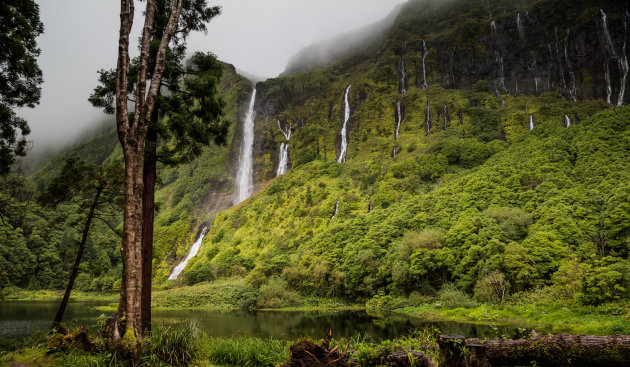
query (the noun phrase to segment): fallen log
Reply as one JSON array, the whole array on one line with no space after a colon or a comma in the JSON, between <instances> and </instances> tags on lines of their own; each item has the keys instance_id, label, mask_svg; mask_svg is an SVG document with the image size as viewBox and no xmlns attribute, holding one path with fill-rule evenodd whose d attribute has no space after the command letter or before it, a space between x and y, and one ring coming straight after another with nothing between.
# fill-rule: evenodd
<instances>
[{"instance_id":1,"label":"fallen log","mask_svg":"<svg viewBox=\"0 0 630 367\"><path fill-rule=\"evenodd\" d=\"M564 334L540 336L534 334L533 338L517 340L506 339L481 341L473 338L465 340L463 336L453 335L441 335L437 338L440 349L441 361L440 366L451 367L519 366L530 365L534 362L538 365L553 367L606 367L611 366L630 367L630 335L593 336Z\"/></svg>"}]
</instances>

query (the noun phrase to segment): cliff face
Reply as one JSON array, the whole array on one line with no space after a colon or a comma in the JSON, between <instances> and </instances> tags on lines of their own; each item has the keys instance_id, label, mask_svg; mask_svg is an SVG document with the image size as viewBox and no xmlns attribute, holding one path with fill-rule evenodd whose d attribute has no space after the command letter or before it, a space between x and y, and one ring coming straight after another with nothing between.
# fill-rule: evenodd
<instances>
[{"instance_id":1,"label":"cliff face","mask_svg":"<svg viewBox=\"0 0 630 367\"><path fill-rule=\"evenodd\" d=\"M256 159L255 180L259 182L273 178L278 167L280 146L285 139L277 124L278 118L283 123L293 123L296 132L289 149L292 166L306 162L317 156L333 159L339 154L340 132L343 119L343 89L351 83L350 103L353 110L349 131L350 139L364 140L389 130L370 121L382 116L395 121L396 96L411 90L423 90L437 86L449 89L470 89L481 80L485 80L501 107L505 106L505 97L523 94L537 96L549 93L558 93L562 99L569 101L600 99L615 105L626 105L630 100L630 93L625 92L628 82L627 43L630 20L627 2L611 0L602 1L588 0L565 1L555 0L522 1L492 0L411 0L404 5L392 26L378 42L324 68L293 76L271 79L257 84L255 155ZM474 117L466 114L465 107L447 102L430 100L419 104L429 107L433 121L426 122L431 128L444 127L444 110L451 111L463 122ZM370 105L364 103L376 93L390 100L387 107ZM411 111L411 103L402 102L403 109L425 117L427 108ZM503 138L510 133L500 129L495 135ZM469 107L478 107L478 101L471 101ZM345 42L342 37L335 40L341 45ZM467 136L465 127L460 134Z\"/></svg>"},{"instance_id":2,"label":"cliff face","mask_svg":"<svg viewBox=\"0 0 630 367\"><path fill-rule=\"evenodd\" d=\"M427 74L427 84L438 84L447 88L469 88L480 79L491 80L498 93L538 95L558 90L566 100L599 99L609 100L613 104L627 104L630 98L624 89L627 84L627 44L629 16L623 1L601 1L581 0L568 2L555 0L520 2L464 0L447 2L416 0L407 4L383 47L378 61L379 65L392 69L403 60L409 66L408 79L420 88L424 84L423 71ZM423 55L425 59L426 70L423 69Z\"/></svg>"}]
</instances>

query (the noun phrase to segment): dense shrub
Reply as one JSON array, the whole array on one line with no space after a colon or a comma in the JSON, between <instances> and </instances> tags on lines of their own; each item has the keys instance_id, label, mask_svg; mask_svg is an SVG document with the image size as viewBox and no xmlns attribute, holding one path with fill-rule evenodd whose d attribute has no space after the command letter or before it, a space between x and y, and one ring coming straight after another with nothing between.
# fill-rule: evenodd
<instances>
[{"instance_id":1,"label":"dense shrub","mask_svg":"<svg viewBox=\"0 0 630 367\"><path fill-rule=\"evenodd\" d=\"M475 307L476 303L465 293L457 288L454 284L450 283L445 283L441 289L439 290L437 295L440 302L443 307L448 308L456 308L460 307L467 308Z\"/></svg>"},{"instance_id":2,"label":"dense shrub","mask_svg":"<svg viewBox=\"0 0 630 367\"><path fill-rule=\"evenodd\" d=\"M287 282L283 279L278 277L271 277L267 282L260 287L260 294L258 300L258 306L262 308L277 308L295 306L300 304L301 300L300 295L289 287Z\"/></svg>"}]
</instances>

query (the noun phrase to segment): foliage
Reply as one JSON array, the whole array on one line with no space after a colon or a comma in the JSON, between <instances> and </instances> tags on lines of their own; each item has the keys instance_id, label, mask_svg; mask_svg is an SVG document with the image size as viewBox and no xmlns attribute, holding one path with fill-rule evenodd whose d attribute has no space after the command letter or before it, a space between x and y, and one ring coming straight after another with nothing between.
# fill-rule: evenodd
<instances>
[{"instance_id":1,"label":"foliage","mask_svg":"<svg viewBox=\"0 0 630 367\"><path fill-rule=\"evenodd\" d=\"M214 363L223 364L227 364L231 366L256 367L276 366L284 362L289 359L289 352L288 348L291 343L286 341L271 339L263 339L243 336L241 337L217 338L209 338L205 343L204 347L207 351L209 361Z\"/></svg>"},{"instance_id":2,"label":"foliage","mask_svg":"<svg viewBox=\"0 0 630 367\"><path fill-rule=\"evenodd\" d=\"M468 295L457 288L454 284L450 283L445 283L437 294L441 307L448 308L470 308L476 306L476 304Z\"/></svg>"},{"instance_id":3,"label":"foliage","mask_svg":"<svg viewBox=\"0 0 630 367\"><path fill-rule=\"evenodd\" d=\"M16 115L13 108L28 107L32 108L39 103L41 93L40 85L43 81L42 72L37 63L36 59L40 54L36 39L43 32L44 28L39 16L39 7L34 0L8 0L0 3L0 42L3 46L0 52L0 97L0 175L8 174L15 160L15 156L25 156L28 147L28 143L25 137L30 131L27 121Z\"/></svg>"},{"instance_id":4,"label":"foliage","mask_svg":"<svg viewBox=\"0 0 630 367\"><path fill-rule=\"evenodd\" d=\"M258 306L261 308L277 308L295 306L301 303L300 295L295 291L290 289L286 281L281 278L273 277L260 287L260 293L258 301Z\"/></svg>"},{"instance_id":5,"label":"foliage","mask_svg":"<svg viewBox=\"0 0 630 367\"><path fill-rule=\"evenodd\" d=\"M171 366L183 367L195 364L202 357L202 345L203 339L202 332L194 325L189 323L182 327L178 327L169 325L163 325L153 329L151 336L143 340L143 345L141 361L143 365L152 366L163 364Z\"/></svg>"},{"instance_id":6,"label":"foliage","mask_svg":"<svg viewBox=\"0 0 630 367\"><path fill-rule=\"evenodd\" d=\"M358 334L346 339L338 340L334 339L330 342L331 347L339 347L341 351L350 351L350 356L355 359L359 365L363 367L385 365L387 356L398 351L404 351L417 350L423 346L427 347L423 352L431 359L436 360L439 353L436 347L436 336L439 330L430 328L422 330L411 330L408 335L391 340L375 341L365 335Z\"/></svg>"}]
</instances>

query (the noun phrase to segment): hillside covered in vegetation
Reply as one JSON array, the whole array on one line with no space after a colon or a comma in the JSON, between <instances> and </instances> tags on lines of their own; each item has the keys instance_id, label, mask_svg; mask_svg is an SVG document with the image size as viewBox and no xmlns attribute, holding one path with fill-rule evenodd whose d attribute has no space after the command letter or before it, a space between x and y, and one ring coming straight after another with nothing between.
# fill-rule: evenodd
<instances>
[{"instance_id":1,"label":"hillside covered in vegetation","mask_svg":"<svg viewBox=\"0 0 630 367\"><path fill-rule=\"evenodd\" d=\"M195 161L176 167L160 167L154 250L154 285L169 288L235 277L243 277L254 294L261 287L278 286L289 292L362 301L385 295L433 295L449 283L480 300L497 303L512 294L543 288L558 298L591 306L630 298L630 108L621 106L628 100L626 46L628 14L619 2L578 1L568 10L562 1L441 1L413 0L406 3L384 39L323 68L256 84L254 149L254 196L231 208L243 120L253 86L227 66L221 89L230 110L224 115L233 122L228 147L211 146ZM27 181L24 194L1 192L13 209L3 212L0 253L0 286L56 289L62 286L73 254L75 203L52 213L31 200L59 171L66 157L78 156L87 161L112 161L122 156L113 131L56 158ZM97 222L76 288L109 292L119 287L119 217L106 224ZM166 280L173 269L185 256L205 225L210 227L198 255L191 260L177 281ZM283 148L288 150L288 172L277 177ZM294 69L309 70L295 61ZM346 141L347 154L339 158Z\"/></svg>"}]
</instances>

